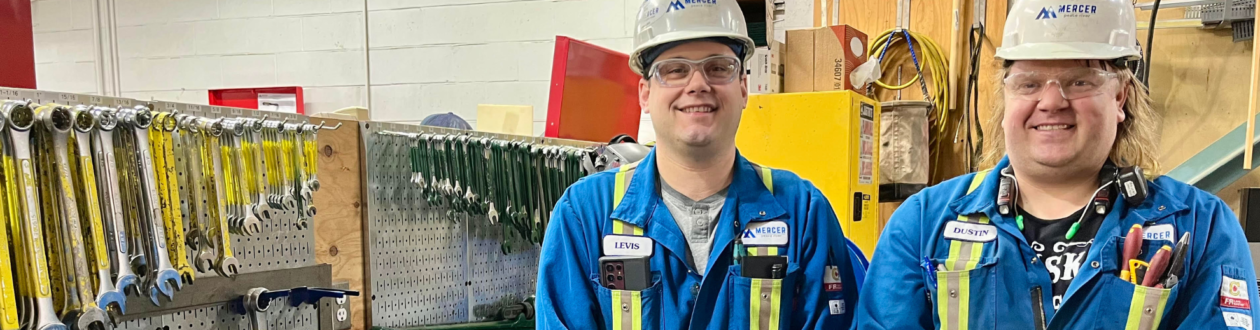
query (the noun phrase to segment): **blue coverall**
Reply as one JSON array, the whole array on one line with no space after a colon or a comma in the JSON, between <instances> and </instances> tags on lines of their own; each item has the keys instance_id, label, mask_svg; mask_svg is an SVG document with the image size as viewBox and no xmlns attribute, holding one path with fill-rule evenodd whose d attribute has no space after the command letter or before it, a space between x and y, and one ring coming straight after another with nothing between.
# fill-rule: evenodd
<instances>
[{"instance_id":1,"label":"blue coverall","mask_svg":"<svg viewBox=\"0 0 1260 330\"><path fill-rule=\"evenodd\" d=\"M854 272L855 258L851 256L831 205L816 187L790 172L760 167L737 155L733 179L720 214L707 270L703 277L687 262L687 242L659 194L655 149L640 162L586 177L570 187L555 207L541 249L537 294L538 311L537 327L543 329L848 329L858 296ZM654 242L650 258L652 286L640 292L611 290L600 285L599 260L605 253L600 242L614 234L614 218L641 230L641 235ZM745 246L749 253L769 253L787 256L789 264L782 280L754 279L740 276L740 265L732 265L736 235L752 224L777 221L787 223L787 245L764 247ZM614 207L615 190L625 191L618 206ZM618 175L629 171L622 183ZM772 173L767 181L763 173Z\"/></svg>"},{"instance_id":2,"label":"blue coverall","mask_svg":"<svg viewBox=\"0 0 1260 330\"><path fill-rule=\"evenodd\" d=\"M961 176L927 189L909 198L891 217L878 243L858 307L854 329L1248 329L1260 329L1255 316L1260 305L1250 251L1238 219L1220 198L1164 176L1148 182L1149 195L1144 202L1134 208L1119 199L1108 212L1058 311L1052 307L1052 283L1043 260L1039 260L1011 216L1001 216L995 208L1000 169L1009 166L1004 158L993 171ZM1171 225L1174 232L1165 239L1145 237L1140 258L1147 261L1162 245L1171 245L1187 231L1190 242L1180 282L1168 290L1143 287L1124 281L1118 276L1126 232L1134 225L1165 230ZM997 231L991 240L966 241L956 232L947 240L945 228L965 228ZM944 271L930 271L943 264L950 268ZM1039 311L1033 299L1040 292ZM956 221L967 221L969 225L949 224ZM1037 320L1045 320L1045 327L1037 326Z\"/></svg>"}]
</instances>

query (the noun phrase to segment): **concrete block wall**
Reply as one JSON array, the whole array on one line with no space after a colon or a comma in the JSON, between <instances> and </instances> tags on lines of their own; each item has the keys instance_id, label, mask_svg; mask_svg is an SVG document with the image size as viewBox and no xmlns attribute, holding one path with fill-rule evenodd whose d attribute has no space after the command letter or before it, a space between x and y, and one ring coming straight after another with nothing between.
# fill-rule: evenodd
<instances>
[{"instance_id":1,"label":"concrete block wall","mask_svg":"<svg viewBox=\"0 0 1260 330\"><path fill-rule=\"evenodd\" d=\"M536 136L544 132L555 35L566 35L626 53L631 50L634 20L642 0L114 0L116 4L121 91L127 97L207 104L208 89L295 85L304 87L307 113L330 111L349 106L366 106L363 16L364 1L369 7L372 87L372 118L376 120L417 123L428 114L454 112L476 126L476 104L533 105ZM96 94L90 0L32 0L38 82L41 89ZM780 40L784 28L809 26L812 1L787 1L788 22L775 25ZM642 140L655 139L649 120L644 115L640 133Z\"/></svg>"},{"instance_id":2,"label":"concrete block wall","mask_svg":"<svg viewBox=\"0 0 1260 330\"><path fill-rule=\"evenodd\" d=\"M476 104L507 104L534 106L534 133L540 136L544 130L555 35L563 35L584 40L622 52L630 52L633 23L641 0L586 0L564 1L510 0L369 0L370 20L371 65L373 81L373 119L416 123L428 114L436 112L454 112L475 125Z\"/></svg>"}]
</instances>

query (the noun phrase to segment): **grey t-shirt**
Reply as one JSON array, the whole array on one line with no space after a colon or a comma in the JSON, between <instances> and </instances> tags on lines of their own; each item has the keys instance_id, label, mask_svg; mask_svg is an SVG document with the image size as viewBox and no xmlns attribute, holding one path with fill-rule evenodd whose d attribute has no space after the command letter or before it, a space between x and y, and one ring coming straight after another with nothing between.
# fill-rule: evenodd
<instances>
[{"instance_id":1,"label":"grey t-shirt","mask_svg":"<svg viewBox=\"0 0 1260 330\"><path fill-rule=\"evenodd\" d=\"M665 181L657 179L660 183L662 199L681 230L688 244L688 249L690 253L688 262L692 264L702 276L705 273L710 253L712 248L715 230L718 224L718 217L726 199L727 189L723 189L717 193L698 201L693 200L669 186Z\"/></svg>"}]
</instances>

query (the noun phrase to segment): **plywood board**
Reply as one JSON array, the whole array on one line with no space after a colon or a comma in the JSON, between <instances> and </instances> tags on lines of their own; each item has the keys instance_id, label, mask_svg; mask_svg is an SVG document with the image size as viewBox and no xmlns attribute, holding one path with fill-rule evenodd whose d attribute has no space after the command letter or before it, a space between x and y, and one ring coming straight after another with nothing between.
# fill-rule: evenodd
<instances>
[{"instance_id":1,"label":"plywood board","mask_svg":"<svg viewBox=\"0 0 1260 330\"><path fill-rule=\"evenodd\" d=\"M1151 93L1156 111L1162 116L1159 145L1161 167L1164 173L1177 166L1246 121L1252 42L1234 43L1228 29L1212 30L1189 28L1155 29L1150 82ZM1237 211L1238 189L1260 185L1260 172L1253 172L1216 194ZM1178 14L1161 11L1160 18L1181 18ZM1138 31L1139 40L1145 42L1147 31Z\"/></svg>"},{"instance_id":2,"label":"plywood board","mask_svg":"<svg viewBox=\"0 0 1260 330\"><path fill-rule=\"evenodd\" d=\"M979 99L978 119L985 123L992 114L992 107L996 98L996 85L1001 62L992 56L1001 40L1000 35L1005 21L1007 6L1006 1L988 1L985 15L987 24L981 48L978 79ZM951 1L912 1L909 30L923 35L935 42L946 59L950 56L950 38L953 22ZM867 33L872 44L880 34L895 27L897 1L848 1L841 4L842 23L851 25ZM934 138L940 139L941 151L933 155L931 183L935 183L970 172L963 142L955 142L956 130L962 110L951 111L944 121L947 128L943 133L934 133ZM904 53L900 56L888 56L883 59L883 82L897 84L899 68L902 81L909 81L916 73L914 58ZM874 97L882 101L897 100L925 100L918 82L899 92L890 90L877 90ZM960 13L962 29L969 32L973 5L967 0ZM922 62L922 45L915 45L917 58ZM959 84L958 104L960 104L964 85ZM969 54L963 54L963 69L969 61ZM869 57L873 60L878 59L878 51ZM905 48L904 42L899 42L893 46ZM925 73L929 79L935 74L929 71ZM929 82L927 86L930 90L933 85Z\"/></svg>"},{"instance_id":3,"label":"plywood board","mask_svg":"<svg viewBox=\"0 0 1260 330\"><path fill-rule=\"evenodd\" d=\"M327 126L342 125L338 130L321 130L318 134L318 177L322 187L313 196L318 211L314 219L317 263L331 264L334 282L349 281L350 289L359 291L362 295L350 298L353 330L369 329L365 313L370 293L365 292L362 217L362 188L359 125L354 121L329 119L313 119L327 122Z\"/></svg>"}]
</instances>

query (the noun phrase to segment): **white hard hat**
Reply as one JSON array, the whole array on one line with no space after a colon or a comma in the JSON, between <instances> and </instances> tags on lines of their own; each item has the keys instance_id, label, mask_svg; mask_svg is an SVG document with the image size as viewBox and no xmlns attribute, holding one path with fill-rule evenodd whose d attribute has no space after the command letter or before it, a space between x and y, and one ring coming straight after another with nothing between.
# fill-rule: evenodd
<instances>
[{"instance_id":1,"label":"white hard hat","mask_svg":"<svg viewBox=\"0 0 1260 330\"><path fill-rule=\"evenodd\" d=\"M743 60L745 64L751 57L755 46L753 41L748 35L746 23L743 14L735 0L643 0L637 19L634 40L634 50L630 55L629 63L633 71L641 75L645 74L646 68L641 58L644 53L654 47L676 41L710 38L728 38L743 44Z\"/></svg>"},{"instance_id":2,"label":"white hard hat","mask_svg":"<svg viewBox=\"0 0 1260 330\"><path fill-rule=\"evenodd\" d=\"M1020 0L1010 9L1003 34L1002 47L997 49L996 57L1006 60L1090 59L1105 60L1117 59L1136 60L1142 57L1136 41L1136 24L1132 0Z\"/></svg>"}]
</instances>

